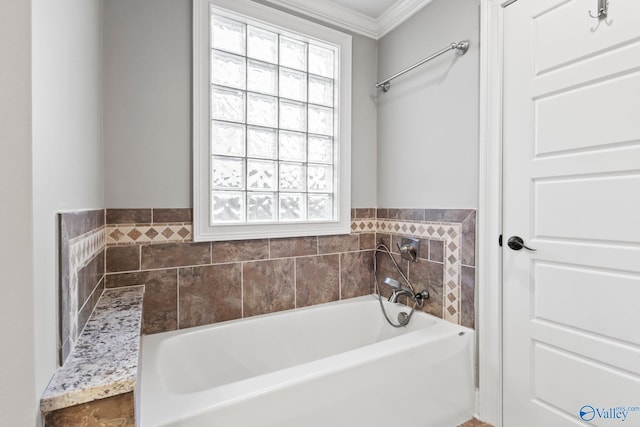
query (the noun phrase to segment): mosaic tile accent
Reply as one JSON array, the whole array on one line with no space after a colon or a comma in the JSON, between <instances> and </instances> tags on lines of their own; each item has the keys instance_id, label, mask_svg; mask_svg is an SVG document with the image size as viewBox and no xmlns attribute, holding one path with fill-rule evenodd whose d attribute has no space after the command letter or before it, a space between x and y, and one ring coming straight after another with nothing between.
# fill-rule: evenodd
<instances>
[{"instance_id":1,"label":"mosaic tile accent","mask_svg":"<svg viewBox=\"0 0 640 427\"><path fill-rule=\"evenodd\" d=\"M183 243L192 241L192 224L188 223L179 224L165 223L145 225L107 225L105 231L107 246L120 245L164 243Z\"/></svg>"},{"instance_id":2,"label":"mosaic tile accent","mask_svg":"<svg viewBox=\"0 0 640 427\"><path fill-rule=\"evenodd\" d=\"M414 237L425 238L436 240L442 240L444 245L444 278L443 301L443 318L456 324L460 324L461 318L461 289L460 285L461 273L460 250L460 231L461 225L453 223L448 224L396 222L392 220L386 221L379 221L379 227L383 230L393 233L398 233Z\"/></svg>"},{"instance_id":3,"label":"mosaic tile accent","mask_svg":"<svg viewBox=\"0 0 640 427\"><path fill-rule=\"evenodd\" d=\"M79 328L78 313L80 308L77 296L78 294L79 273L81 269L88 265L93 259L101 253L105 246L105 234L103 228L98 228L69 240L69 255L68 259L69 265L69 293L70 297L68 302L69 316L69 337L71 340L71 349L78 338L79 332Z\"/></svg>"},{"instance_id":4,"label":"mosaic tile accent","mask_svg":"<svg viewBox=\"0 0 640 427\"><path fill-rule=\"evenodd\" d=\"M352 233L373 233L377 232L378 224L377 219L373 218L369 218L365 219L352 219L351 225L351 229Z\"/></svg>"},{"instance_id":5,"label":"mosaic tile accent","mask_svg":"<svg viewBox=\"0 0 640 427\"><path fill-rule=\"evenodd\" d=\"M90 260L94 257L104 248L105 242L105 236L102 228L99 228L72 239L69 242L70 249L69 254L69 260L72 265L79 266L79 268L86 266Z\"/></svg>"},{"instance_id":6,"label":"mosaic tile accent","mask_svg":"<svg viewBox=\"0 0 640 427\"><path fill-rule=\"evenodd\" d=\"M101 251L103 243L99 234L104 230L105 216L104 209L62 211L57 215L58 225L58 265L59 275L58 280L59 294L58 345L59 357L58 362L62 364L75 344L78 333L82 330L90 314L93 310L102 291L104 283L104 258Z\"/></svg>"}]
</instances>

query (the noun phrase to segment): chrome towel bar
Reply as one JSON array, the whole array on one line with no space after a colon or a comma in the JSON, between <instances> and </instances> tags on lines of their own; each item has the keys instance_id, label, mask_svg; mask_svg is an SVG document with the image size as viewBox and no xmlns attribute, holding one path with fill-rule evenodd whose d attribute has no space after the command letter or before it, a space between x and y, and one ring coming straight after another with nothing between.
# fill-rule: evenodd
<instances>
[{"instance_id":1,"label":"chrome towel bar","mask_svg":"<svg viewBox=\"0 0 640 427\"><path fill-rule=\"evenodd\" d=\"M386 79L375 84L376 88L381 88L383 92L387 92L390 88L390 82L394 79L419 66L451 50L455 50L456 54L460 56L464 55L467 51L470 45L469 41L464 40L457 43L453 43L447 47L414 64L403 70Z\"/></svg>"}]
</instances>

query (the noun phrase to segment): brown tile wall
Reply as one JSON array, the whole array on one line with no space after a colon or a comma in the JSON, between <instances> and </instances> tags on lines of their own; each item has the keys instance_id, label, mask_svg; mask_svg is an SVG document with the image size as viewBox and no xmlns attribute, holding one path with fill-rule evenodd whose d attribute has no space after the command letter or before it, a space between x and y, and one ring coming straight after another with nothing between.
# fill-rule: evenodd
<instances>
[{"instance_id":1,"label":"brown tile wall","mask_svg":"<svg viewBox=\"0 0 640 427\"><path fill-rule=\"evenodd\" d=\"M405 233L391 230L387 233L375 233L376 218L409 221L416 223L460 223L462 231L460 255L462 259L460 319L465 326L474 327L475 261L475 210L380 209L352 209L352 219L371 219L372 228L357 230L348 235L197 243L192 242L109 244L106 250L106 288L145 284L144 333L153 333L195 326L339 300L369 294L374 291L373 264L375 244L381 240L388 244L398 262L418 290L429 289L431 296L424 310L443 318L444 270L444 241L437 239L420 239L420 261L414 264L400 259L396 244ZM192 217L189 209L107 209L107 227L129 224L158 225L162 222L188 224ZM386 254L377 254L380 284L388 276L399 278ZM381 284L383 293L389 295L389 287Z\"/></svg>"},{"instance_id":2,"label":"brown tile wall","mask_svg":"<svg viewBox=\"0 0 640 427\"><path fill-rule=\"evenodd\" d=\"M145 243L108 245L106 252L106 288L145 284L144 333L148 334L252 316L369 294L373 291L372 264L375 233L355 233L350 235L269 239L204 243ZM107 226L118 226L126 224L159 225L163 221L169 223L189 223L192 213L187 209L106 209ZM375 218L375 209L354 209L352 214L365 218Z\"/></svg>"},{"instance_id":3,"label":"brown tile wall","mask_svg":"<svg viewBox=\"0 0 640 427\"><path fill-rule=\"evenodd\" d=\"M145 301L145 333L151 333L193 326L369 294L373 291L373 251L377 242L382 241L388 245L403 270L418 290L427 288L432 295L424 310L442 318L447 295L444 267L445 241L438 238L420 238L420 258L417 264L400 259L396 245L404 235L411 235L411 230L388 229L386 233L377 232L376 220L415 224L458 224L460 229L459 323L472 328L475 324L475 211L460 209L419 209L367 208L352 210L352 219L368 226L356 229L349 235L202 243L184 242L158 243L141 240L136 243L114 242L77 268L75 276L71 274L69 258L70 243L86 235L114 225L125 225L135 236L136 226L145 226L160 230L173 225L190 227L192 219L191 209L114 209L67 212L59 214L60 250L60 361L65 359L86 322L105 286L114 287L144 283L148 285ZM379 253L377 257L380 283L388 276L401 280L387 256ZM390 288L381 284L383 295L390 295ZM72 287L69 280L77 276L77 284Z\"/></svg>"},{"instance_id":4,"label":"brown tile wall","mask_svg":"<svg viewBox=\"0 0 640 427\"><path fill-rule=\"evenodd\" d=\"M59 277L58 281L59 291L59 362L63 363L71 350L78 336L84 327L104 288L105 260L104 240L97 246L88 245L92 255L81 264L77 265L71 261L73 246L78 244L78 240L82 240L83 236L103 232L105 223L105 212L102 208L97 210L82 210L58 214L59 250Z\"/></svg>"}]
</instances>

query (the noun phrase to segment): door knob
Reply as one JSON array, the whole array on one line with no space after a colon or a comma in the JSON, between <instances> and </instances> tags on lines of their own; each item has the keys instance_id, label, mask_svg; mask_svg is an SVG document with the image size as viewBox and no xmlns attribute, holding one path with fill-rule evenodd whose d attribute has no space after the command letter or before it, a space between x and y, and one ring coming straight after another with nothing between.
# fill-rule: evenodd
<instances>
[{"instance_id":1,"label":"door knob","mask_svg":"<svg viewBox=\"0 0 640 427\"><path fill-rule=\"evenodd\" d=\"M521 237L517 236L511 236L508 240L507 244L512 250L516 250L516 251L520 250L524 248L530 251L535 251L537 250L526 246L524 243L524 241Z\"/></svg>"}]
</instances>

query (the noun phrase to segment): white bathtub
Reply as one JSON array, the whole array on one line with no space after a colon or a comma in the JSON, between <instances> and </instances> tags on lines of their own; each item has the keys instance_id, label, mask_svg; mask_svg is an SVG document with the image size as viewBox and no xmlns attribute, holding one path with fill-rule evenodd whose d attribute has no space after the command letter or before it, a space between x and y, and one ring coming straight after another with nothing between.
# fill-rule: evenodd
<instances>
[{"instance_id":1,"label":"white bathtub","mask_svg":"<svg viewBox=\"0 0 640 427\"><path fill-rule=\"evenodd\" d=\"M472 417L474 405L473 331L417 311L406 328L392 328L383 319L376 296L366 296L338 302L144 337L142 354L141 385L137 411L141 427L169 426L258 427L266 426L291 427L365 426L370 427L454 427ZM408 311L407 306L385 303L394 320L399 310Z\"/></svg>"}]
</instances>

